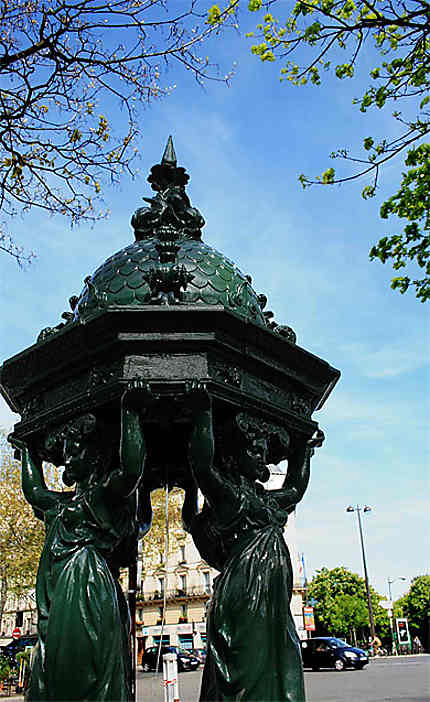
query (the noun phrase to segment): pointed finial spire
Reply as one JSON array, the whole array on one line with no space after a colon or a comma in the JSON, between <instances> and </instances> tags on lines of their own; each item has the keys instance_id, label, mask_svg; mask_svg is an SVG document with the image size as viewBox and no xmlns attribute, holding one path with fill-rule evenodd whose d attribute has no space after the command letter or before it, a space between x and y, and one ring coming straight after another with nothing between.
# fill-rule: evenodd
<instances>
[{"instance_id":1,"label":"pointed finial spire","mask_svg":"<svg viewBox=\"0 0 430 702\"><path fill-rule=\"evenodd\" d=\"M174 241L179 237L201 240L201 229L205 223L203 217L197 209L192 207L185 190L189 177L184 168L177 166L177 159L173 143L172 136L169 136L161 162L152 166L150 174L147 179L152 189L158 194L153 198L143 198L151 207L140 207L134 214L131 221L137 242L146 238L157 237L165 242L167 233Z\"/></svg>"},{"instance_id":2,"label":"pointed finial spire","mask_svg":"<svg viewBox=\"0 0 430 702\"><path fill-rule=\"evenodd\" d=\"M169 136L165 149L161 162L162 165L170 165L176 167L177 165L177 159L173 143L172 135Z\"/></svg>"}]
</instances>

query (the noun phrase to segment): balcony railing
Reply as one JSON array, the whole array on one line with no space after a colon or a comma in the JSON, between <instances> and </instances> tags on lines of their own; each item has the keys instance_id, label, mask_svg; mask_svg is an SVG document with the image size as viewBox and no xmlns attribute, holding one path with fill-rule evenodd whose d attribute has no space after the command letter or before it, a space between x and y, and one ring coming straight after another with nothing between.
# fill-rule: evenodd
<instances>
[{"instance_id":1,"label":"balcony railing","mask_svg":"<svg viewBox=\"0 0 430 702\"><path fill-rule=\"evenodd\" d=\"M203 586L189 586L185 588L181 588L167 589L166 598L168 601L185 599L190 598L201 598L208 599L211 595L211 588ZM137 602L148 602L163 601L164 597L163 591L159 590L155 590L137 594Z\"/></svg>"}]
</instances>

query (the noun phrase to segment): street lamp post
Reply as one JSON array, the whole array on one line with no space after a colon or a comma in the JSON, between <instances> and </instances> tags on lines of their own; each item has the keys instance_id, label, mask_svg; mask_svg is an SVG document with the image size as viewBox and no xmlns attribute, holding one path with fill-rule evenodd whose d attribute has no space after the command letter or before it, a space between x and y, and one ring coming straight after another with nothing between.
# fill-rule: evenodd
<instances>
[{"instance_id":1,"label":"street lamp post","mask_svg":"<svg viewBox=\"0 0 430 702\"><path fill-rule=\"evenodd\" d=\"M387 578L389 599L390 608L388 610L389 621L390 625L390 629L392 641L392 652L396 655L398 655L397 642L394 634L393 613L393 607L392 596L391 585L398 580L402 580L405 581L407 577L401 576L394 579Z\"/></svg>"},{"instance_id":2,"label":"street lamp post","mask_svg":"<svg viewBox=\"0 0 430 702\"><path fill-rule=\"evenodd\" d=\"M399 576L398 578L393 579L387 578L388 587L389 599L390 603L392 600L392 596L391 585L395 582L399 580L405 581L408 579L407 578L403 576Z\"/></svg>"},{"instance_id":3,"label":"street lamp post","mask_svg":"<svg viewBox=\"0 0 430 702\"><path fill-rule=\"evenodd\" d=\"M371 599L367 568L364 544L362 525L360 512L362 508L358 505L354 507L350 505L346 509L347 512L356 512L357 514L362 555L364 573L369 617L370 631L372 639L375 637L375 627L373 611ZM371 511L371 507L365 505L363 508L364 513Z\"/></svg>"}]
</instances>

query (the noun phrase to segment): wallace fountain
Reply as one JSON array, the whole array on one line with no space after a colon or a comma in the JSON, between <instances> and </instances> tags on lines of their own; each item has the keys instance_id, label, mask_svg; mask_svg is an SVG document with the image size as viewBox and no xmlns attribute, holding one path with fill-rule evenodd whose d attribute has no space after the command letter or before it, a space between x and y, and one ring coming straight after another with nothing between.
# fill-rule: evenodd
<instances>
[{"instance_id":1,"label":"wallace fountain","mask_svg":"<svg viewBox=\"0 0 430 702\"><path fill-rule=\"evenodd\" d=\"M151 529L151 491L160 486L179 486L185 491L182 520L206 562L219 570L208 615L208 650L199 699L283 702L305 701L299 643L289 608L292 590L292 567L282 532L289 514L302 498L309 482L310 458L325 437L311 415L322 406L340 376L339 370L297 345L294 330L277 322L266 308L267 296L254 292L251 276L242 274L237 265L201 240L204 218L190 202L185 190L189 175L178 164L170 137L160 164L153 166L148 179L154 194L131 218L136 240L107 259L92 275L86 275L81 295L73 295L59 325L43 329L35 344L3 363L0 379L1 391L12 410L22 415L9 438L22 462L22 485L25 496L47 529L37 577L38 640L26 697L29 701L132 701L134 692L129 606L118 583L119 568L135 566L138 541ZM73 490L55 492L46 487L43 472L43 460L64 467L63 482ZM265 490L269 465L287 459L288 470L281 489ZM198 511L197 489L204 495L204 506Z\"/></svg>"}]
</instances>

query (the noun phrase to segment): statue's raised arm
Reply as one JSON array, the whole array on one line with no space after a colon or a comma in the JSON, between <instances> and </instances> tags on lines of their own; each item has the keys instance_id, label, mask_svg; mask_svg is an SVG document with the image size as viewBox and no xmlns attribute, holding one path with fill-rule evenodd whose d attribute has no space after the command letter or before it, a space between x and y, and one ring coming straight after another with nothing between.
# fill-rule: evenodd
<instances>
[{"instance_id":1,"label":"statue's raised arm","mask_svg":"<svg viewBox=\"0 0 430 702\"><path fill-rule=\"evenodd\" d=\"M222 466L215 465L215 446L212 405L212 400L204 383L195 382L188 388L189 394L189 400L192 412L193 426L189 446L189 460L193 478L196 484L203 494L207 505L216 511L219 519L224 522L230 522L236 514L239 504L237 492L222 471ZM193 493L190 489L189 496Z\"/></svg>"},{"instance_id":2,"label":"statue's raised arm","mask_svg":"<svg viewBox=\"0 0 430 702\"><path fill-rule=\"evenodd\" d=\"M140 418L146 414L155 400L149 385L138 378L130 382L121 399L121 426L120 449L120 467L113 471L104 485L110 492L113 497L121 498L131 494L136 490L143 478L146 455L146 446Z\"/></svg>"},{"instance_id":3,"label":"statue's raised arm","mask_svg":"<svg viewBox=\"0 0 430 702\"><path fill-rule=\"evenodd\" d=\"M314 452L315 448L321 446L324 440L324 433L318 429L310 439L302 436L292 438L288 458L288 470L282 488L269 491L271 496L276 499L280 507L288 512L293 511L296 505L301 501L309 483L310 473L310 460Z\"/></svg>"},{"instance_id":4,"label":"statue's raised arm","mask_svg":"<svg viewBox=\"0 0 430 702\"><path fill-rule=\"evenodd\" d=\"M25 498L33 508L35 515L39 518L43 520L45 511L53 507L59 499L64 499L64 493L53 491L47 488L44 477L42 459L33 448L28 447L25 443L13 436L9 436L9 441L15 447L17 456L21 461L22 468L21 475L21 481L23 493Z\"/></svg>"}]
</instances>

